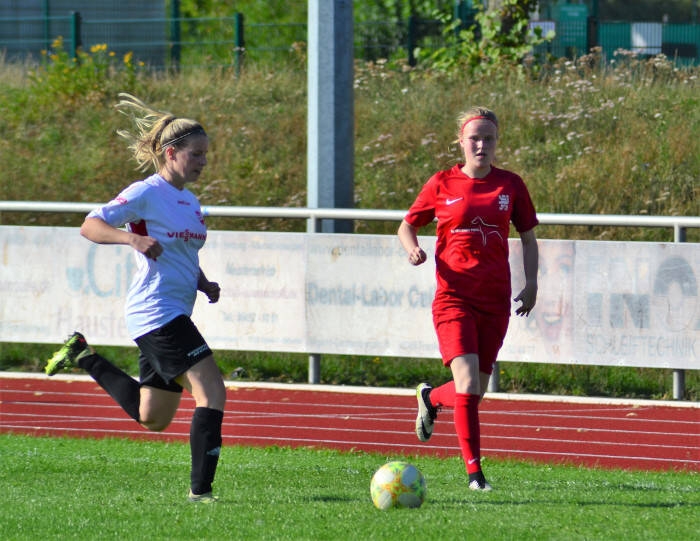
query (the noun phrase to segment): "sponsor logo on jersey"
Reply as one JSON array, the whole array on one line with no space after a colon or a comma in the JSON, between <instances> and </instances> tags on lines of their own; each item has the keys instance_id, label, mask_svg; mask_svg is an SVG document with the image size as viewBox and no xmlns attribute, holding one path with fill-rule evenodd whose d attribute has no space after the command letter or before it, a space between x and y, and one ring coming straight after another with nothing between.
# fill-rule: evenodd
<instances>
[{"instance_id":1,"label":"sponsor logo on jersey","mask_svg":"<svg viewBox=\"0 0 700 541\"><path fill-rule=\"evenodd\" d=\"M167 232L168 238L174 238L181 239L187 242L191 239L200 240L205 241L207 237L207 232L199 233L193 232L187 229L179 232Z\"/></svg>"}]
</instances>

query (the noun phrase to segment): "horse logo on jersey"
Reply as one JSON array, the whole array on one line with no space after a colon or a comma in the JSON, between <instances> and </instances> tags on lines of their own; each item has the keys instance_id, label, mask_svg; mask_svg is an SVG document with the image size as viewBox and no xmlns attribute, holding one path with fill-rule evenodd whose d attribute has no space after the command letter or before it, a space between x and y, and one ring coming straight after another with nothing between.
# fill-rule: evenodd
<instances>
[{"instance_id":1,"label":"horse logo on jersey","mask_svg":"<svg viewBox=\"0 0 700 541\"><path fill-rule=\"evenodd\" d=\"M472 220L471 224L476 227L472 227L472 231L481 233L483 244L486 247L489 234L490 235L496 235L502 242L503 239L496 225L487 224L481 217L477 217Z\"/></svg>"},{"instance_id":2,"label":"horse logo on jersey","mask_svg":"<svg viewBox=\"0 0 700 541\"><path fill-rule=\"evenodd\" d=\"M503 242L503 238L496 225L487 224L481 217L476 217L471 222L472 227L466 228L456 228L451 230L452 234L461 233L481 234L483 245L486 246L489 235L496 235Z\"/></svg>"}]
</instances>

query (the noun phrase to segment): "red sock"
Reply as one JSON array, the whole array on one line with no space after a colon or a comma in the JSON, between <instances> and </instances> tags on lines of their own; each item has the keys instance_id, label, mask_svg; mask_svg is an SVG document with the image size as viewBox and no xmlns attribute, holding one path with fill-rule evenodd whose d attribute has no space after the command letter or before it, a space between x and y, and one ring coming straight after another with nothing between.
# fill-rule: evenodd
<instances>
[{"instance_id":1,"label":"red sock","mask_svg":"<svg viewBox=\"0 0 700 541\"><path fill-rule=\"evenodd\" d=\"M459 394L455 394L454 417L455 427L462 454L468 474L475 473L481 470L480 463L480 429L478 409L480 396L471 394Z\"/></svg>"},{"instance_id":2,"label":"red sock","mask_svg":"<svg viewBox=\"0 0 700 541\"><path fill-rule=\"evenodd\" d=\"M450 381L442 385L431 390L430 397L431 404L435 407L447 407L454 408L455 404L455 385L454 380L450 380Z\"/></svg>"}]
</instances>

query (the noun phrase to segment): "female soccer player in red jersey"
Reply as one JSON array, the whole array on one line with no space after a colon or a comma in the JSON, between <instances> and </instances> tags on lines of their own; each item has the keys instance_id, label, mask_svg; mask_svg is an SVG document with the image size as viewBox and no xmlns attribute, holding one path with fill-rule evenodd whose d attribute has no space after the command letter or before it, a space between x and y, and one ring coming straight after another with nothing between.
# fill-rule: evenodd
<instances>
[{"instance_id":1,"label":"female soccer player in red jersey","mask_svg":"<svg viewBox=\"0 0 700 541\"><path fill-rule=\"evenodd\" d=\"M506 333L510 316L511 276L508 258L508 235L511 221L519 233L523 247L523 260L526 284L514 300L521 303L515 314L528 316L535 304L537 293L538 249L534 228L538 222L533 204L523 180L516 174L493 166L499 132L497 116L490 109L475 107L460 115L458 141L464 153L464 163L434 174L424 186L399 227L398 235L412 265L420 265L427 260L426 254L418 242L417 231L437 218L437 239L435 253L437 287L432 307L433 319L443 363L451 369L452 381L434 389L426 382L417 387L418 413L415 432L422 442L430 438L438 411L443 407L453 408L455 427L472 490L491 490L480 465L480 429L478 408L487 386Z\"/></svg>"}]
</instances>

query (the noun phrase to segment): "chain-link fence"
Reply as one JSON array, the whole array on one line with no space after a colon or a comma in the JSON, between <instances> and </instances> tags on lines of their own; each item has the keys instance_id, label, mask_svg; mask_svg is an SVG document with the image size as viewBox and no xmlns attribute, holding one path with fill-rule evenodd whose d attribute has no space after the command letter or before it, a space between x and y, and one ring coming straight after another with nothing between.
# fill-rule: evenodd
<instances>
[{"instance_id":1,"label":"chain-link fence","mask_svg":"<svg viewBox=\"0 0 700 541\"><path fill-rule=\"evenodd\" d=\"M67 49L74 52L79 46L87 50L94 45L105 44L118 55L132 52L135 59L155 69L171 68L239 66L242 61L259 62L304 61L307 37L306 23L288 23L284 24L247 22L241 13L230 17L204 18L174 18L170 17L103 19L93 19L76 12L63 16L10 16L0 10L0 50L8 61L41 59L41 51L49 50L54 40L60 36ZM616 50L623 49L642 56L652 56L661 53L686 65L697 65L700 46L700 24L635 23L627 22L600 22L590 17L570 17L553 21L536 21L531 24L556 33L554 39L536 48L535 54L557 57L573 57L585 54L594 46L601 46L604 57L611 58ZM386 59L403 60L414 66L416 48L431 50L446 46L445 27L441 21L412 18L405 21L380 21L357 23L354 28L354 45L357 58L368 60Z\"/></svg>"}]
</instances>

